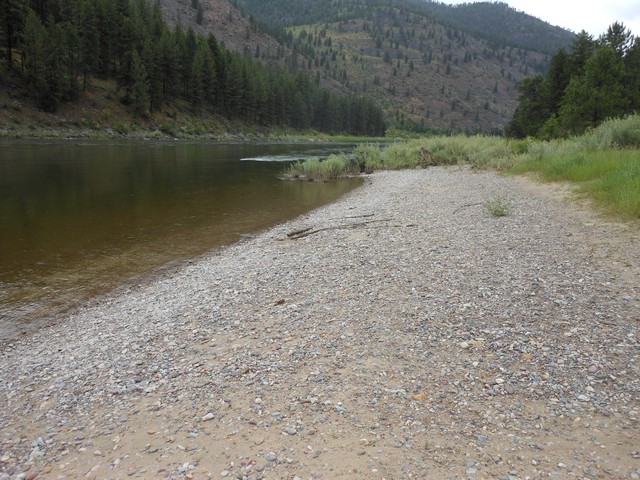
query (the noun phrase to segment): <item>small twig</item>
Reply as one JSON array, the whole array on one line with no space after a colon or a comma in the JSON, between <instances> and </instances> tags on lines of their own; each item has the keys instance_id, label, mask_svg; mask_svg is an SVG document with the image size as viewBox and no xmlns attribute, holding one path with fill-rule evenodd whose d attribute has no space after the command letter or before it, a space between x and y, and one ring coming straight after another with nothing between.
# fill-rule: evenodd
<instances>
[{"instance_id":1,"label":"small twig","mask_svg":"<svg viewBox=\"0 0 640 480\"><path fill-rule=\"evenodd\" d=\"M457 213L457 212L466 207L474 206L483 204L481 203L483 202L478 202L474 203L470 203L462 205L457 208L453 211L453 214Z\"/></svg>"},{"instance_id":2,"label":"small twig","mask_svg":"<svg viewBox=\"0 0 640 480\"><path fill-rule=\"evenodd\" d=\"M375 213L371 213L373 214L366 214L362 215L352 216L342 217L346 219L363 218L371 217L375 216Z\"/></svg>"}]
</instances>

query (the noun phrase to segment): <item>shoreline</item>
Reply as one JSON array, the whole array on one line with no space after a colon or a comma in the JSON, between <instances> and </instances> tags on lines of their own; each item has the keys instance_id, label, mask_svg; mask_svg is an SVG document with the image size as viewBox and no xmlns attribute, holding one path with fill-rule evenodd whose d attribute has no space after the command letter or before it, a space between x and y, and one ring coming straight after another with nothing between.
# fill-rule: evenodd
<instances>
[{"instance_id":1,"label":"shoreline","mask_svg":"<svg viewBox=\"0 0 640 480\"><path fill-rule=\"evenodd\" d=\"M607 223L525 179L504 178L493 173L440 167L424 170L375 173L368 181L336 202L222 249L213 251L143 283L103 297L69 315L67 321L0 346L3 367L0 382L0 478L83 478L355 478L542 477L629 478L640 474L639 381L640 255L638 242L623 224ZM514 210L505 218L492 218L480 204L495 192L509 196ZM319 231L297 240L288 239L287 233L309 227Z\"/></svg>"},{"instance_id":2,"label":"shoreline","mask_svg":"<svg viewBox=\"0 0 640 480\"><path fill-rule=\"evenodd\" d=\"M143 141L147 140L166 141L206 141L224 143L247 142L319 143L391 142L394 138L380 137L362 137L343 135L331 135L318 132L272 132L218 131L213 131L209 133L166 132L158 128L133 130L128 132L120 132L113 128L86 129L76 128L46 127L40 127L33 129L7 129L0 128L0 140L49 140L53 139L64 140L116 140Z\"/></svg>"}]
</instances>

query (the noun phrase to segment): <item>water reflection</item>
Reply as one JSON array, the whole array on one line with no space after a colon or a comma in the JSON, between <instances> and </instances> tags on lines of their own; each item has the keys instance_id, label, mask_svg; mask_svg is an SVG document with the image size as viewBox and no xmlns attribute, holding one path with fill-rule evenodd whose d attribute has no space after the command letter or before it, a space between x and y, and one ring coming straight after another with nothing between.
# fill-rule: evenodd
<instances>
[{"instance_id":1,"label":"water reflection","mask_svg":"<svg viewBox=\"0 0 640 480\"><path fill-rule=\"evenodd\" d=\"M318 145L252 145L248 144L96 142L92 143L3 141L0 156L0 338L29 322L80 302L91 296L173 260L199 254L217 246L235 241L242 235L288 219L334 199L354 187L354 182L345 181L329 184L282 182L276 178L285 165L281 162L243 161L239 159L296 158L318 154ZM349 147L324 146L321 151L345 149Z\"/></svg>"}]
</instances>

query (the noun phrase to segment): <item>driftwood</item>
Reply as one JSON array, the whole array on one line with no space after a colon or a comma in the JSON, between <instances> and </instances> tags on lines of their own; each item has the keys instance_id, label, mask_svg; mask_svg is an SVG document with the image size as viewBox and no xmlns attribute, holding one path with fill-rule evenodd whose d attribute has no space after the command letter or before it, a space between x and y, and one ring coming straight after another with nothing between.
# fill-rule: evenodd
<instances>
[{"instance_id":1,"label":"driftwood","mask_svg":"<svg viewBox=\"0 0 640 480\"><path fill-rule=\"evenodd\" d=\"M472 206L480 205L483 203L481 202L477 202L475 203L470 203L462 205L456 208L453 212L453 214L457 213L459 211L464 208Z\"/></svg>"},{"instance_id":2,"label":"driftwood","mask_svg":"<svg viewBox=\"0 0 640 480\"><path fill-rule=\"evenodd\" d=\"M315 229L311 227L291 232L287 234L288 239L296 240L317 233L324 231L333 230L355 228L366 226L374 223L385 222L391 221L391 219L379 219L381 220L376 220L361 222L339 225L332 226Z\"/></svg>"},{"instance_id":3,"label":"driftwood","mask_svg":"<svg viewBox=\"0 0 640 480\"><path fill-rule=\"evenodd\" d=\"M310 227L306 228L297 230L287 233L287 237L294 237L309 231L310 229L311 231L313 227Z\"/></svg>"},{"instance_id":4,"label":"driftwood","mask_svg":"<svg viewBox=\"0 0 640 480\"><path fill-rule=\"evenodd\" d=\"M375 216L375 213L370 213L372 214L368 214L352 216L342 217L346 219L363 218L371 217Z\"/></svg>"}]
</instances>

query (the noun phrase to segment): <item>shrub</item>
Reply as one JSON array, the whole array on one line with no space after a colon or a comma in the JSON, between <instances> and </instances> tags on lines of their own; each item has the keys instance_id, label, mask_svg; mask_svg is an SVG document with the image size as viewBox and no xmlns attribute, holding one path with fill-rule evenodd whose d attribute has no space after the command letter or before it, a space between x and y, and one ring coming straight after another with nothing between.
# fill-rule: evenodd
<instances>
[{"instance_id":1,"label":"shrub","mask_svg":"<svg viewBox=\"0 0 640 480\"><path fill-rule=\"evenodd\" d=\"M326 159L322 160L315 158L304 161L297 162L290 165L284 176L291 178L303 179L313 181L325 181L334 180L341 176L359 174L360 170L357 161L353 158L349 158L344 155L331 155Z\"/></svg>"},{"instance_id":2,"label":"shrub","mask_svg":"<svg viewBox=\"0 0 640 480\"><path fill-rule=\"evenodd\" d=\"M494 217L503 217L509 215L512 209L512 204L511 200L507 197L503 195L495 195L490 198L484 201L483 206L485 210L489 214Z\"/></svg>"}]
</instances>

